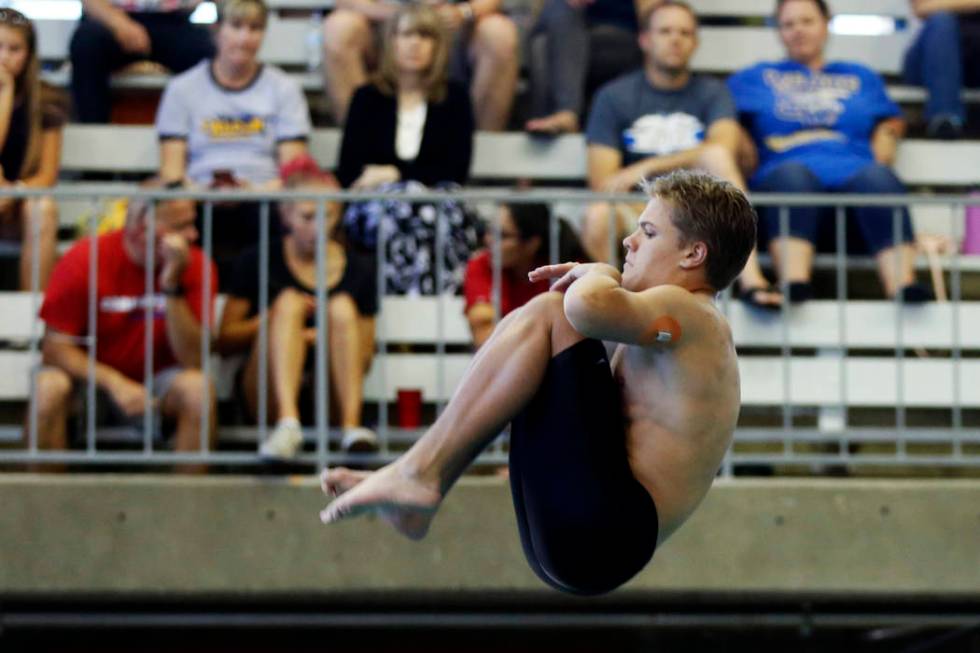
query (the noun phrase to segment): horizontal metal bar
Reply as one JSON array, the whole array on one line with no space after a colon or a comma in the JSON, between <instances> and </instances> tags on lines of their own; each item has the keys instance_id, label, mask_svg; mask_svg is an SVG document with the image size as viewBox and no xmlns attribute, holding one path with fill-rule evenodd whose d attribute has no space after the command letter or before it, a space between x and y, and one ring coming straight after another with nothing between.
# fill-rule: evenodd
<instances>
[{"instance_id":1,"label":"horizontal metal bar","mask_svg":"<svg viewBox=\"0 0 980 653\"><path fill-rule=\"evenodd\" d=\"M261 457L255 452L226 452L180 453L160 451L145 454L135 451L101 451L91 454L80 451L40 451L34 454L27 450L0 450L0 463L23 464L33 463L42 464L125 465L164 465L197 464L247 466L266 466L285 463L289 464L317 466L318 460L316 452L302 453L286 461L269 460ZM332 452L330 457L333 464L379 466L393 462L400 455L397 451L389 454L375 453L358 454L354 453ZM489 451L480 455L474 462L474 466L507 464L507 454Z\"/></svg>"},{"instance_id":2,"label":"horizontal metal bar","mask_svg":"<svg viewBox=\"0 0 980 653\"><path fill-rule=\"evenodd\" d=\"M701 626L725 628L767 627L774 628L795 628L802 625L812 628L852 628L912 626L927 628L943 628L980 625L975 613L931 614L927 612L906 614L863 613L823 614L801 609L797 611L757 612L656 613L648 614L614 612L550 613L512 611L504 613L426 613L404 612L354 613L274 613L248 612L131 614L114 612L68 614L53 612L27 612L2 614L2 624L8 630L37 628L94 629L183 627L190 628L209 628L222 627L248 629L299 627L385 628L411 629L448 628L515 628L523 630L582 628L592 629L647 628L687 628Z\"/></svg>"},{"instance_id":3,"label":"horizontal metal bar","mask_svg":"<svg viewBox=\"0 0 980 653\"><path fill-rule=\"evenodd\" d=\"M9 187L0 190L0 197L102 198L123 196L138 199L193 199L203 201L242 201L246 202L314 200L339 201L343 202L408 197L417 201L436 202L448 199L470 202L500 202L525 203L566 201L583 203L599 201L620 202L644 202L648 197L641 193L599 193L578 189L538 189L517 191L506 189L464 189L450 192L429 190L396 194L373 191L343 191L281 190L275 191L229 190L148 189L136 187L121 189L119 185L87 184L76 186L66 184L48 188ZM980 203L976 197L965 194L901 195L752 193L751 198L753 204L761 206L846 206L850 207L920 205L967 206Z\"/></svg>"}]
</instances>

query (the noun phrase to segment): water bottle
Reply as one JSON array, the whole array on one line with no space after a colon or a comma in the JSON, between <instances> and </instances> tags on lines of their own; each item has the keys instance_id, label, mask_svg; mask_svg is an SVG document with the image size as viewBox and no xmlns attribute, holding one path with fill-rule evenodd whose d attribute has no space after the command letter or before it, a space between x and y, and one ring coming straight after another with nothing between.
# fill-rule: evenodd
<instances>
[{"instance_id":1,"label":"water bottle","mask_svg":"<svg viewBox=\"0 0 980 653\"><path fill-rule=\"evenodd\" d=\"M309 72L318 72L321 66L322 56L322 11L311 11L310 25L305 40L305 49L307 68Z\"/></svg>"}]
</instances>

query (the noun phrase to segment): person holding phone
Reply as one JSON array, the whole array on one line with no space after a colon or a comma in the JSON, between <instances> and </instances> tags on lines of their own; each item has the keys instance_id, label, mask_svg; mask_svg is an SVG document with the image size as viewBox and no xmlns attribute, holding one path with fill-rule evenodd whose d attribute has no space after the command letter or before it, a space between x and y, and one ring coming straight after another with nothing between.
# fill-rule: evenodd
<instances>
[{"instance_id":1,"label":"person holding phone","mask_svg":"<svg viewBox=\"0 0 980 653\"><path fill-rule=\"evenodd\" d=\"M307 153L307 142L311 128L307 103L299 85L278 68L260 63L257 56L265 34L268 10L263 0L228 0L221 4L216 35L217 55L175 78L167 85L157 114L156 127L160 139L161 176L170 179L187 178L190 184L198 188L272 190L280 189L279 165ZM229 278L234 259L245 246L256 243L261 205L255 203L230 202L214 205L214 257L219 269L219 278Z\"/></svg>"}]
</instances>

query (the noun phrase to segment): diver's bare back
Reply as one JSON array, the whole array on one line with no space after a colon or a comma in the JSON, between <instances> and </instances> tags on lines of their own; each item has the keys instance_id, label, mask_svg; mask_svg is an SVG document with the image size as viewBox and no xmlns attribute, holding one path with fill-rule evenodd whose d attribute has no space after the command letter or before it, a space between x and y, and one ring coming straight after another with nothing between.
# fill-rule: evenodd
<instances>
[{"instance_id":1,"label":"diver's bare back","mask_svg":"<svg viewBox=\"0 0 980 653\"><path fill-rule=\"evenodd\" d=\"M685 331L676 344L668 347L654 346L618 345L611 362L613 373L623 388L624 413L628 421L627 442L631 468L634 475L652 495L658 510L660 525L659 542L665 540L691 514L707 493L730 443L738 416L740 403L739 377L734 347L728 323L710 300L692 297L691 313L685 321Z\"/></svg>"}]
</instances>

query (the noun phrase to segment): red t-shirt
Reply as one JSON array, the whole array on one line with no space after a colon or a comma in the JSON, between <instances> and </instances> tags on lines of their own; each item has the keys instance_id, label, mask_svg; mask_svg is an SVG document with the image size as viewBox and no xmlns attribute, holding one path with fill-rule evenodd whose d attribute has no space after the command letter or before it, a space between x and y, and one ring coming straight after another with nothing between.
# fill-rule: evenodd
<instances>
[{"instance_id":1,"label":"red t-shirt","mask_svg":"<svg viewBox=\"0 0 980 653\"><path fill-rule=\"evenodd\" d=\"M492 259L489 251L484 250L472 257L468 263L464 279L465 308L466 312L477 303L492 303L492 286L493 282ZM551 285L547 280L531 283L525 279L515 282L510 274L503 272L500 279L501 317L526 303L535 296L547 291Z\"/></svg>"},{"instance_id":2,"label":"red t-shirt","mask_svg":"<svg viewBox=\"0 0 980 653\"><path fill-rule=\"evenodd\" d=\"M142 381L144 373L145 304L144 291L145 270L131 261L124 250L122 229L102 235L98 239L96 359L135 380ZM73 336L84 336L89 334L89 269L91 238L86 238L73 245L53 269L39 317L51 328ZM166 296L159 292L159 278L155 275L153 299L153 371L158 372L177 363L168 341L165 322ZM200 321L204 255L198 247L190 247L190 260L181 280L191 311ZM212 264L210 287L212 306L217 287L217 275Z\"/></svg>"}]
</instances>

